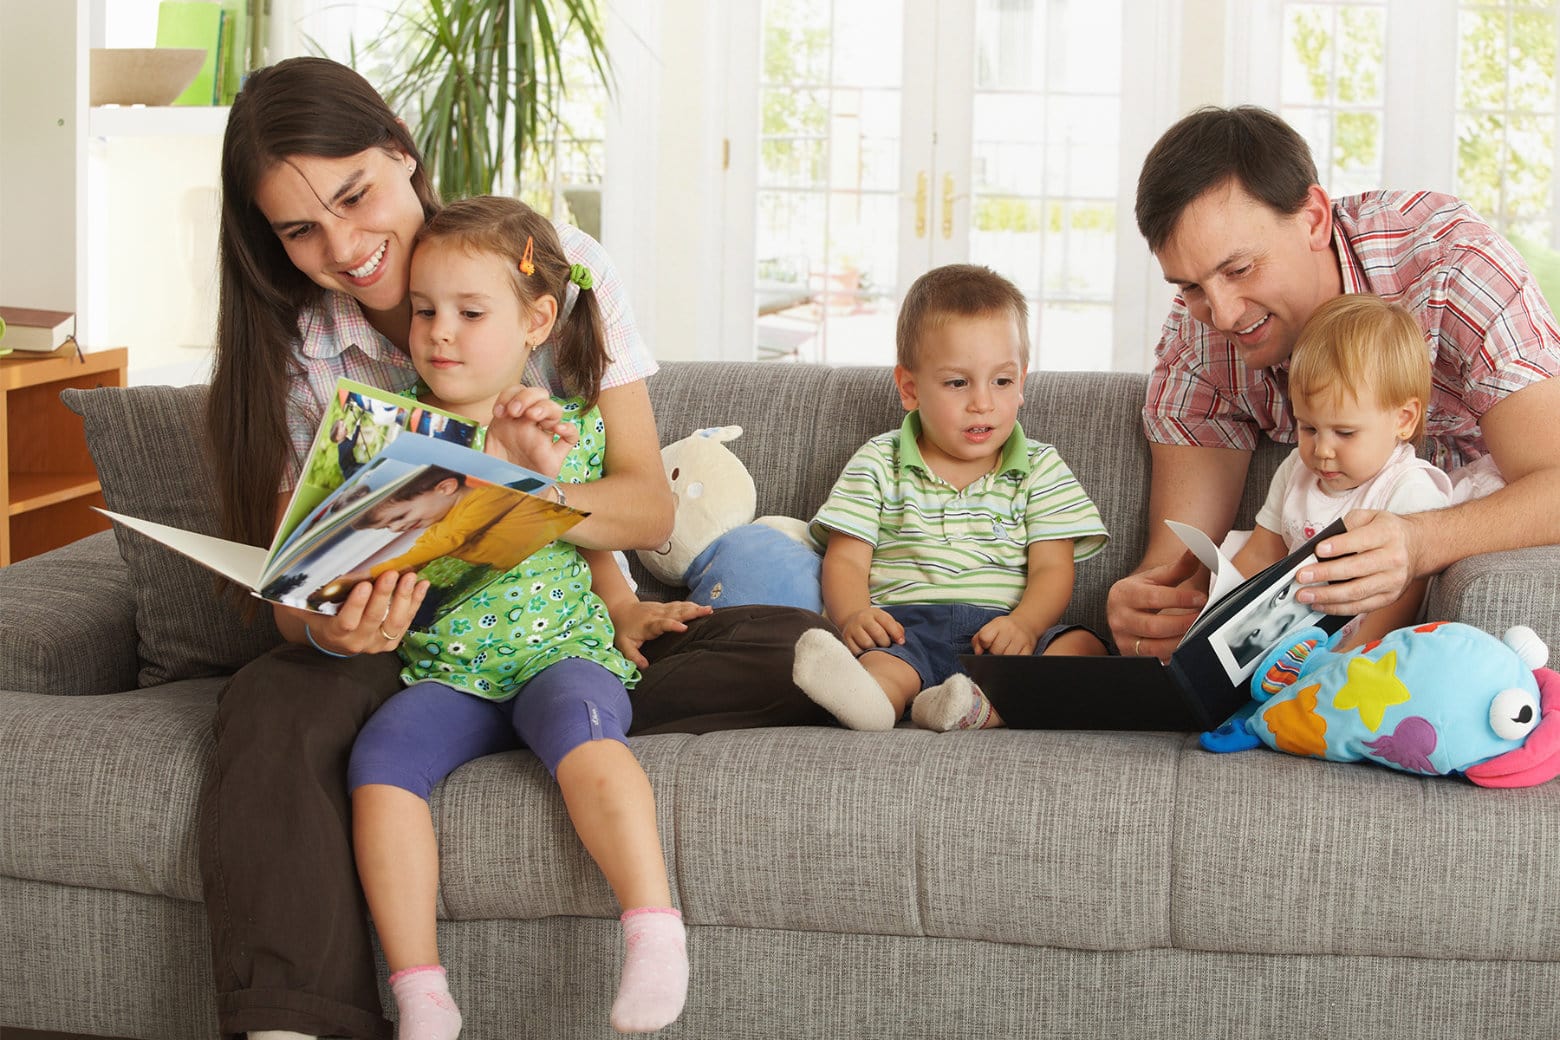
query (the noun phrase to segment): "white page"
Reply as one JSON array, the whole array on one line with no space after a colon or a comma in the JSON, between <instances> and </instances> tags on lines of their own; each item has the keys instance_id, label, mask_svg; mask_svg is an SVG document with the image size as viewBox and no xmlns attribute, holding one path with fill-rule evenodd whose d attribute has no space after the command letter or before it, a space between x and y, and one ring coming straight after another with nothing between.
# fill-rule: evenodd
<instances>
[{"instance_id":1,"label":"white page","mask_svg":"<svg viewBox=\"0 0 1560 1040\"><path fill-rule=\"evenodd\" d=\"M1218 600L1243 583L1245 579L1236 568L1233 563L1204 532L1193 526L1173 520L1165 520L1167 525L1210 572L1208 598L1199 616Z\"/></svg>"},{"instance_id":2,"label":"white page","mask_svg":"<svg viewBox=\"0 0 1560 1040\"><path fill-rule=\"evenodd\" d=\"M252 591L256 591L267 556L265 548L236 543L211 536L195 533L102 509L96 510L114 521L143 534L163 544Z\"/></svg>"}]
</instances>

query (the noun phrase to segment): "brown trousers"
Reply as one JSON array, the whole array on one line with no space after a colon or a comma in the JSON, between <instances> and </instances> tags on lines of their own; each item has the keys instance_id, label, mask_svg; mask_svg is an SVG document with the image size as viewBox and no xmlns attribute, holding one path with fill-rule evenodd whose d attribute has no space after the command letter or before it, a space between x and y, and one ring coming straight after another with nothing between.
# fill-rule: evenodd
<instances>
[{"instance_id":1,"label":"brown trousers","mask_svg":"<svg viewBox=\"0 0 1560 1040\"><path fill-rule=\"evenodd\" d=\"M375 709L400 689L398 656L389 652L340 660L288 643L240 669L222 694L216 719L216 762L203 794L200 833L202 879L211 935L220 1028L225 1038L264 1028L374 1040L390 1040L392 1030L380 1006L367 913L354 866L346 766L355 735ZM790 680L794 644L809 627L833 628L825 619L804 610L763 606L725 608L644 646L651 666L632 693L634 718L630 733L704 732L765 726L834 725L832 717L812 703Z\"/></svg>"}]
</instances>

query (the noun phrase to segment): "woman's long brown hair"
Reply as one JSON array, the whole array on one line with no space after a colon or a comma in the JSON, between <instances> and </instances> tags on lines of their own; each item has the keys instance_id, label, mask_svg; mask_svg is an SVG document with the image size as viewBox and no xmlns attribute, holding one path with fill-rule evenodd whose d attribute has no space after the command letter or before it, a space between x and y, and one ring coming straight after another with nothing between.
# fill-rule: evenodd
<instances>
[{"instance_id":1,"label":"woman's long brown hair","mask_svg":"<svg viewBox=\"0 0 1560 1040\"><path fill-rule=\"evenodd\" d=\"M252 73L231 108L221 151L222 202L219 238L219 295L216 352L205 421L225 537L251 544L268 545L274 528L276 500L290 444L286 422L289 380L301 367L295 354L300 310L319 299L323 291L292 264L277 236L253 201L261 179L275 164L296 156L345 158L374 147L399 152L418 160L411 181L427 216L437 211L438 201L411 136L370 84L350 68L322 58L293 58Z\"/></svg>"}]
</instances>

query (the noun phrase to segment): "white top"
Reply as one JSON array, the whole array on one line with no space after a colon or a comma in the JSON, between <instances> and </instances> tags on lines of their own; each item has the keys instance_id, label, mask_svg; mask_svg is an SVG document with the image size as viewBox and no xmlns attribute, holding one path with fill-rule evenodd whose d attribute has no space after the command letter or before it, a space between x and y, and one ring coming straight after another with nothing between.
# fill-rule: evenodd
<instances>
[{"instance_id":1,"label":"white top","mask_svg":"<svg viewBox=\"0 0 1560 1040\"><path fill-rule=\"evenodd\" d=\"M1268 496L1257 514L1255 523L1280 535L1291 552L1334 520L1355 509L1383 509L1400 515L1446 507L1452 503L1452 480L1434 465L1416 456L1411 445L1402 442L1375 476L1353 489L1333 494L1322 487L1316 474L1305 465L1297 448L1281 463L1271 483Z\"/></svg>"}]
</instances>

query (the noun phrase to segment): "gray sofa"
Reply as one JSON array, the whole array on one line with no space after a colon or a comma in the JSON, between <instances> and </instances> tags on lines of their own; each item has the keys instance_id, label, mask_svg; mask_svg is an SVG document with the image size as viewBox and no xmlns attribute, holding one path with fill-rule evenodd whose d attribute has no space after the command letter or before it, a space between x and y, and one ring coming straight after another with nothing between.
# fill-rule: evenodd
<instances>
[{"instance_id":1,"label":"gray sofa","mask_svg":"<svg viewBox=\"0 0 1560 1040\"><path fill-rule=\"evenodd\" d=\"M1188 734L1141 732L862 733L803 727L634 740L656 790L674 893L691 927L692 987L685 1015L666 1035L706 1038L1274 1037L1560 1037L1560 917L1549 904L1560 885L1560 783L1508 792L1261 752L1210 756ZM196 799L211 755L210 722L223 675L276 639L268 625L243 626L203 571L131 535L103 534L0 571L0 691L0 736L0 1025L163 1040L209 1038L215 1031L195 838ZM473 1039L605 1037L619 944L611 895L571 834L558 793L528 752L471 762L437 790L433 804L442 844L441 944ZM808 517L856 445L900 421L887 370L669 363L650 385L663 440L727 422L747 429L733 446L757 478L760 512ZM1141 553L1149 462L1136 419L1145 381L1128 374L1034 374L1022 417L1030 434L1056 443L1101 507L1114 539L1105 553L1080 566L1071 617L1102 626L1105 592ZM76 393L111 507L187 526L213 523L196 441L202 389L139 388ZM1428 613L1493 629L1524 621L1560 649L1560 550L1540 549L1463 561L1435 583ZM1258 455L1242 510L1246 521L1282 452L1271 445Z\"/></svg>"}]
</instances>

